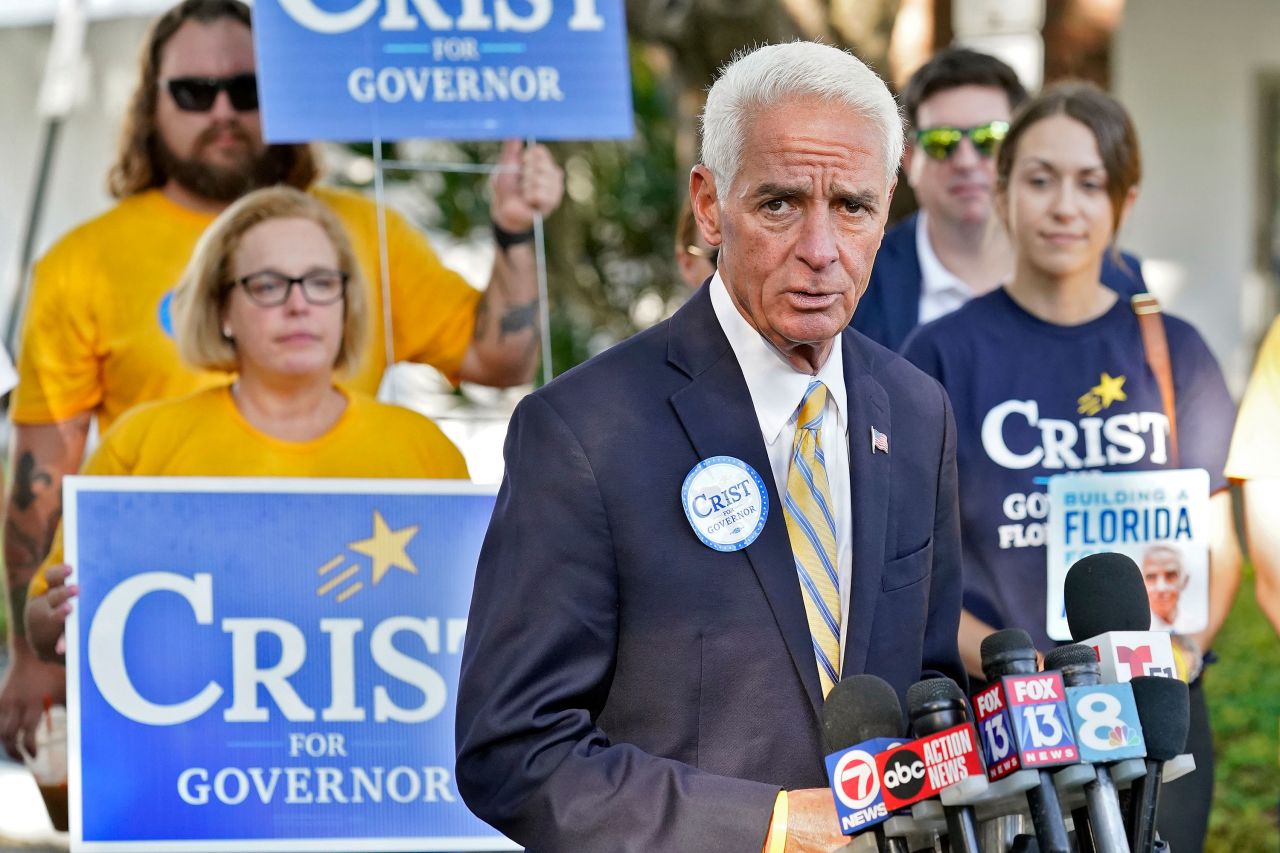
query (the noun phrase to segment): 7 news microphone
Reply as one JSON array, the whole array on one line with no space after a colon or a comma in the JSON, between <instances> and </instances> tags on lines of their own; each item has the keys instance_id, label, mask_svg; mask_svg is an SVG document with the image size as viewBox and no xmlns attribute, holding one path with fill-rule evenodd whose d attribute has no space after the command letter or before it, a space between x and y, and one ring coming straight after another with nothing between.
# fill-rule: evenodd
<instances>
[{"instance_id":1,"label":"7 news microphone","mask_svg":"<svg viewBox=\"0 0 1280 853\"><path fill-rule=\"evenodd\" d=\"M877 849L881 853L909 853L905 838L885 836L882 824L890 815L882 796L876 757L887 749L902 743L903 715L897 694L887 682L874 675L859 674L844 678L835 685L826 698L822 714L822 724L828 774L842 831L846 835L858 834L869 829L874 832Z\"/></svg>"},{"instance_id":2,"label":"7 news microphone","mask_svg":"<svg viewBox=\"0 0 1280 853\"><path fill-rule=\"evenodd\" d=\"M1065 701L1064 683L1057 672L1039 673L1035 647L1029 635L1021 629L1006 629L987 636L981 644L982 668L989 685L972 697L981 736L989 779L993 782L1026 768L1037 773L1037 784L1025 791L1040 853L1071 853L1071 847L1056 788L1049 767L1077 763L1079 759Z\"/></svg>"},{"instance_id":3,"label":"7 news microphone","mask_svg":"<svg viewBox=\"0 0 1280 853\"><path fill-rule=\"evenodd\" d=\"M937 798L944 790L954 800L983 793L987 786L974 729L968 721L964 695L950 679L936 679L915 684L908 692L908 704L918 737L909 741L895 735L902 730L902 712L894 689L876 676L860 675L844 678L828 695L823 712L824 741L828 751L826 763L842 831L848 836L873 830L880 851L933 850L938 828L945 828L954 853L976 853L978 849L972 811L966 806L942 805L943 817L935 818L937 804L926 810L924 801ZM911 816L893 814L911 807Z\"/></svg>"}]
</instances>

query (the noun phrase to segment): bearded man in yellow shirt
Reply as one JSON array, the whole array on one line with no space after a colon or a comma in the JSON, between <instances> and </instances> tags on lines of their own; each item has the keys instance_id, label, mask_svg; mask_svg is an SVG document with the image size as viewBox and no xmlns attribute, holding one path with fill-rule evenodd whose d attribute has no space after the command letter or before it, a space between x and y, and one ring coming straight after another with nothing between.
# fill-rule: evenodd
<instances>
[{"instance_id":1,"label":"bearded man in yellow shirt","mask_svg":"<svg viewBox=\"0 0 1280 853\"><path fill-rule=\"evenodd\" d=\"M139 83L126 120L120 155L110 174L110 189L120 201L113 209L67 234L35 265L19 360L20 383L12 398L13 482L5 513L4 550L10 599L11 666L0 689L0 742L14 755L19 737L34 748L34 727L47 696L61 700L63 669L37 661L23 635L22 618L28 581L45 556L61 515L61 479L79 469L91 420L96 414L102 431L133 404L189 393L218 381L217 374L193 372L179 361L170 318L171 293L200 235L222 209L254 188L280 183L311 191L335 212L351 238L365 282L381 282L376 206L356 194L312 186L318 170L307 145L267 146L261 139L249 8L238 0L186 0L155 21L143 48ZM367 292L371 315L380 318L388 308L395 320L389 343L377 323L349 388L374 393L389 359L430 363L452 379L502 386L529 380L538 346L535 263L531 227L535 214L553 212L562 197L563 175L545 148L508 142L498 162L515 168L500 172L492 184L491 218L498 250L487 290L482 294L442 265L423 236L396 214L387 212L389 307L375 283Z\"/></svg>"}]
</instances>

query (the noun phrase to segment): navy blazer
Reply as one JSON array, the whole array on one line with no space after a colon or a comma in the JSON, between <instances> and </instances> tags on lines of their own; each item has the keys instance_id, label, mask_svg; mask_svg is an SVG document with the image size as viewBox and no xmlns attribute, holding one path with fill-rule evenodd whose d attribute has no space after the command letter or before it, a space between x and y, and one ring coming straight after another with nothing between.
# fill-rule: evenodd
<instances>
[{"instance_id":1,"label":"navy blazer","mask_svg":"<svg viewBox=\"0 0 1280 853\"><path fill-rule=\"evenodd\" d=\"M867 290L858 304L850 326L892 350L899 351L910 332L919 324L919 305L922 293L922 274L916 241L917 213L911 215L886 232L875 260ZM1140 262L1135 256L1122 252L1120 264L1114 260L1111 251L1104 254L1100 277L1102 283L1126 297L1146 291Z\"/></svg>"},{"instance_id":2,"label":"navy blazer","mask_svg":"<svg viewBox=\"0 0 1280 853\"><path fill-rule=\"evenodd\" d=\"M781 506L748 388L704 286L672 318L624 342L523 399L513 415L505 446L506 472L479 561L463 657L457 712L457 784L470 809L513 839L534 851L740 851L761 849L778 789L826 786L820 726L822 698L805 612ZM965 683L956 641L960 604L960 553L953 417L942 387L903 359L847 329L838 340L848 389L854 568L842 673L875 673L900 692L922 677L943 674ZM769 513L761 536L744 550L722 553L700 543L684 515L680 494L684 478L700 459L731 455L753 466L768 487ZM890 453L871 453L871 426L889 436Z\"/></svg>"}]
</instances>

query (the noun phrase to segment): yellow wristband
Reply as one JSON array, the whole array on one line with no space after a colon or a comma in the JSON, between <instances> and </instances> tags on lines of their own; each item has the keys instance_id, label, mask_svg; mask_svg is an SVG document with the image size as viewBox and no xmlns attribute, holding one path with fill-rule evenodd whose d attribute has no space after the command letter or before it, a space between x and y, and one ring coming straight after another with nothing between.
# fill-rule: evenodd
<instances>
[{"instance_id":1,"label":"yellow wristband","mask_svg":"<svg viewBox=\"0 0 1280 853\"><path fill-rule=\"evenodd\" d=\"M780 790L775 801L769 831L769 840L765 853L784 853L786 841L788 818L788 795L786 790Z\"/></svg>"}]
</instances>

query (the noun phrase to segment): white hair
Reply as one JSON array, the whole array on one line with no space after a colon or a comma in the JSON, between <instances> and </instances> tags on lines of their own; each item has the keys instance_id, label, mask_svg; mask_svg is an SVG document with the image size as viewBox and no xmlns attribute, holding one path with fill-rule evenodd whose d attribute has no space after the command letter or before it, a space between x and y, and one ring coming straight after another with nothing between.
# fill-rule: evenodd
<instances>
[{"instance_id":1,"label":"white hair","mask_svg":"<svg viewBox=\"0 0 1280 853\"><path fill-rule=\"evenodd\" d=\"M710 90L702 116L702 162L715 176L718 183L727 186L736 177L749 123L756 112L798 97L816 97L830 101L870 120L881 132L887 183L895 177L903 149L903 122L899 107L883 81L864 63L848 51L813 42L798 42L763 46L737 55L723 68Z\"/></svg>"}]
</instances>

